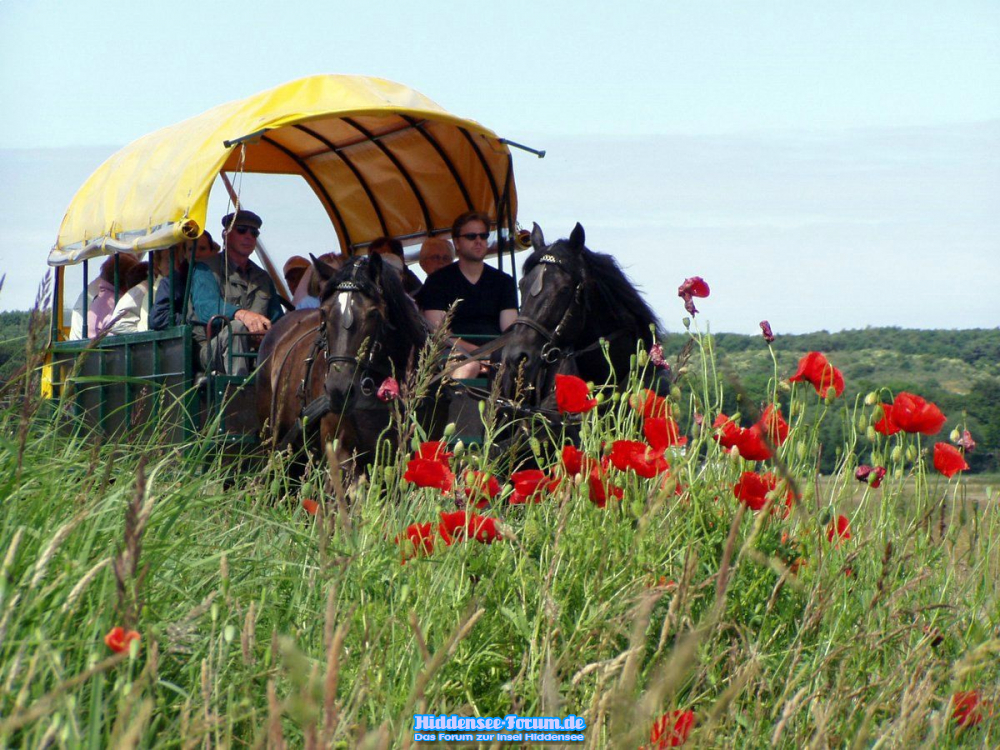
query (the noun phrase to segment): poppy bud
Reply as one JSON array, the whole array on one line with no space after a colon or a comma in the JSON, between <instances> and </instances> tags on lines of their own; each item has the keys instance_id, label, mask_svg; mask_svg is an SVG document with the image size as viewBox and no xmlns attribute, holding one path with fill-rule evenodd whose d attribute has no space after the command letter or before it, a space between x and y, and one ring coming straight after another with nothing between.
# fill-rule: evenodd
<instances>
[{"instance_id":1,"label":"poppy bud","mask_svg":"<svg viewBox=\"0 0 1000 750\"><path fill-rule=\"evenodd\" d=\"M606 399L604 392L600 392L594 397L597 403L598 404L599 404L603 403Z\"/></svg>"},{"instance_id":2,"label":"poppy bud","mask_svg":"<svg viewBox=\"0 0 1000 750\"><path fill-rule=\"evenodd\" d=\"M670 392L670 398L678 402L680 401L682 395L681 391L679 387L675 385L671 387Z\"/></svg>"},{"instance_id":3,"label":"poppy bud","mask_svg":"<svg viewBox=\"0 0 1000 750\"><path fill-rule=\"evenodd\" d=\"M682 319L682 323L685 329L689 329L690 328L691 320L689 317L685 317Z\"/></svg>"},{"instance_id":4,"label":"poppy bud","mask_svg":"<svg viewBox=\"0 0 1000 750\"><path fill-rule=\"evenodd\" d=\"M671 403L671 413L674 420L679 420L681 415L680 405L676 403Z\"/></svg>"},{"instance_id":5,"label":"poppy bud","mask_svg":"<svg viewBox=\"0 0 1000 750\"><path fill-rule=\"evenodd\" d=\"M822 513L820 517L820 525L825 526L831 522L832 518L832 513L829 509L825 509Z\"/></svg>"},{"instance_id":6,"label":"poppy bud","mask_svg":"<svg viewBox=\"0 0 1000 750\"><path fill-rule=\"evenodd\" d=\"M866 430L866 436L868 440L874 442L876 439L877 434L874 428L869 425Z\"/></svg>"},{"instance_id":7,"label":"poppy bud","mask_svg":"<svg viewBox=\"0 0 1000 750\"><path fill-rule=\"evenodd\" d=\"M858 417L857 426L859 432L867 432L868 422L867 418L863 415Z\"/></svg>"},{"instance_id":8,"label":"poppy bud","mask_svg":"<svg viewBox=\"0 0 1000 750\"><path fill-rule=\"evenodd\" d=\"M453 451L452 451L455 456L461 455L465 450L465 445L462 440L457 440L453 447Z\"/></svg>"},{"instance_id":9,"label":"poppy bud","mask_svg":"<svg viewBox=\"0 0 1000 750\"><path fill-rule=\"evenodd\" d=\"M633 353L630 357L630 369L635 370L637 365L637 355Z\"/></svg>"},{"instance_id":10,"label":"poppy bud","mask_svg":"<svg viewBox=\"0 0 1000 750\"><path fill-rule=\"evenodd\" d=\"M383 474L385 479L388 484L392 483L395 471L393 466L385 466L383 470Z\"/></svg>"},{"instance_id":11,"label":"poppy bud","mask_svg":"<svg viewBox=\"0 0 1000 750\"><path fill-rule=\"evenodd\" d=\"M896 468L893 473L894 479L899 480L903 480L904 473L902 468Z\"/></svg>"},{"instance_id":12,"label":"poppy bud","mask_svg":"<svg viewBox=\"0 0 1000 750\"><path fill-rule=\"evenodd\" d=\"M681 366L677 371L679 376L682 376L687 374L689 369L685 366Z\"/></svg>"},{"instance_id":13,"label":"poppy bud","mask_svg":"<svg viewBox=\"0 0 1000 750\"><path fill-rule=\"evenodd\" d=\"M869 392L864 399L864 403L868 406L873 406L880 402L879 396L877 392Z\"/></svg>"},{"instance_id":14,"label":"poppy bud","mask_svg":"<svg viewBox=\"0 0 1000 750\"><path fill-rule=\"evenodd\" d=\"M812 500L815 494L815 483L811 481L807 483L802 492L802 501L807 502Z\"/></svg>"},{"instance_id":15,"label":"poppy bud","mask_svg":"<svg viewBox=\"0 0 1000 750\"><path fill-rule=\"evenodd\" d=\"M621 395L618 391L614 391L611 395L609 400L613 403L617 402L621 399Z\"/></svg>"},{"instance_id":16,"label":"poppy bud","mask_svg":"<svg viewBox=\"0 0 1000 750\"><path fill-rule=\"evenodd\" d=\"M645 368L649 362L649 358L648 353L644 351L640 351L638 354L638 363L640 367Z\"/></svg>"},{"instance_id":17,"label":"poppy bud","mask_svg":"<svg viewBox=\"0 0 1000 750\"><path fill-rule=\"evenodd\" d=\"M825 403L828 405L832 404L835 400L837 395L836 390L832 385L826 391L825 399Z\"/></svg>"},{"instance_id":18,"label":"poppy bud","mask_svg":"<svg viewBox=\"0 0 1000 750\"><path fill-rule=\"evenodd\" d=\"M443 431L443 437L447 438L453 435L456 430L456 426L454 422L451 422L446 425Z\"/></svg>"},{"instance_id":19,"label":"poppy bud","mask_svg":"<svg viewBox=\"0 0 1000 750\"><path fill-rule=\"evenodd\" d=\"M481 418L482 417L483 417L485 413L486 403L485 401L479 401L478 404L478 410Z\"/></svg>"},{"instance_id":20,"label":"poppy bud","mask_svg":"<svg viewBox=\"0 0 1000 750\"><path fill-rule=\"evenodd\" d=\"M734 446L728 450L729 457L733 464L738 464L741 459L738 446Z\"/></svg>"},{"instance_id":21,"label":"poppy bud","mask_svg":"<svg viewBox=\"0 0 1000 750\"><path fill-rule=\"evenodd\" d=\"M531 448L533 453L537 455L541 453L541 449L540 442L536 437L532 436L529 440L529 444Z\"/></svg>"},{"instance_id":22,"label":"poppy bud","mask_svg":"<svg viewBox=\"0 0 1000 750\"><path fill-rule=\"evenodd\" d=\"M414 435L411 439L411 450L415 452L419 450L421 444L421 440L418 436ZM482 402L479 403L482 404Z\"/></svg>"},{"instance_id":23,"label":"poppy bud","mask_svg":"<svg viewBox=\"0 0 1000 750\"><path fill-rule=\"evenodd\" d=\"M780 380L778 383L778 390L784 393L789 393L791 390L791 386L789 382L785 380Z\"/></svg>"},{"instance_id":24,"label":"poppy bud","mask_svg":"<svg viewBox=\"0 0 1000 750\"><path fill-rule=\"evenodd\" d=\"M806 455L806 445L802 442L797 442L796 445L796 454L800 460L804 459Z\"/></svg>"},{"instance_id":25,"label":"poppy bud","mask_svg":"<svg viewBox=\"0 0 1000 750\"><path fill-rule=\"evenodd\" d=\"M917 449L915 445L911 445L907 447L906 455L908 460L912 461L916 460L917 456Z\"/></svg>"},{"instance_id":26,"label":"poppy bud","mask_svg":"<svg viewBox=\"0 0 1000 750\"><path fill-rule=\"evenodd\" d=\"M793 417L797 416L804 411L804 403L798 400L792 400L789 405L789 416Z\"/></svg>"},{"instance_id":27,"label":"poppy bud","mask_svg":"<svg viewBox=\"0 0 1000 750\"><path fill-rule=\"evenodd\" d=\"M891 461L895 463L899 463L903 456L903 451L901 446L897 445L892 450L890 454Z\"/></svg>"},{"instance_id":28,"label":"poppy bud","mask_svg":"<svg viewBox=\"0 0 1000 750\"><path fill-rule=\"evenodd\" d=\"M960 442L961 436L961 432L956 428L952 430L949 436L951 442L956 444Z\"/></svg>"}]
</instances>

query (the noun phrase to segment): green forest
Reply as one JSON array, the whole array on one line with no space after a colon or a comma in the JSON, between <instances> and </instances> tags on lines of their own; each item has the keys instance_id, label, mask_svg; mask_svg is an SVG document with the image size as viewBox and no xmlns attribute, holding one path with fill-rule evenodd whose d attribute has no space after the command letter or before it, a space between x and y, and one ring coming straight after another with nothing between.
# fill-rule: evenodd
<instances>
[{"instance_id":1,"label":"green forest","mask_svg":"<svg viewBox=\"0 0 1000 750\"><path fill-rule=\"evenodd\" d=\"M972 472L1000 471L1000 328L963 330L920 330L889 327L876 327L831 333L826 331L797 335L779 335L773 345L779 378L786 378L794 373L799 358L809 351L821 351L844 373L848 393L863 399L867 393L883 388L894 394L903 391L914 392L938 404L949 418L942 435L957 427L969 429L978 446L968 457ZM770 352L762 337L723 333L710 337L720 369L735 387L726 390L728 414L742 409L741 398L761 398L776 368ZM28 312L1 312L0 317L0 384L10 378L24 364L29 318ZM675 361L689 339L688 334L668 334L662 342L669 361ZM843 445L842 423L830 419L823 424L824 444ZM822 455L822 471L832 471L837 458L833 453Z\"/></svg>"}]
</instances>

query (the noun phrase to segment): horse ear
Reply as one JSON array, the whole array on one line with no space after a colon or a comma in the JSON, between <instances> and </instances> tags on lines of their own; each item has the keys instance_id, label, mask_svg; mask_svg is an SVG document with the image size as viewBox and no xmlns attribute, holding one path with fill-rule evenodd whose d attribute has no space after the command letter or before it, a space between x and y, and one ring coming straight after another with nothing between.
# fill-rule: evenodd
<instances>
[{"instance_id":1,"label":"horse ear","mask_svg":"<svg viewBox=\"0 0 1000 750\"><path fill-rule=\"evenodd\" d=\"M546 246L544 236L541 228L537 223L533 223L533 228L531 234L531 243L534 250L543 250Z\"/></svg>"},{"instance_id":2,"label":"horse ear","mask_svg":"<svg viewBox=\"0 0 1000 750\"><path fill-rule=\"evenodd\" d=\"M312 261L313 265L323 282L327 281L335 275L337 271L335 267L316 257L310 252L310 257Z\"/></svg>"},{"instance_id":3,"label":"horse ear","mask_svg":"<svg viewBox=\"0 0 1000 750\"><path fill-rule=\"evenodd\" d=\"M585 234L583 226L578 221L571 233L569 240L571 247L578 250L585 246Z\"/></svg>"}]
</instances>

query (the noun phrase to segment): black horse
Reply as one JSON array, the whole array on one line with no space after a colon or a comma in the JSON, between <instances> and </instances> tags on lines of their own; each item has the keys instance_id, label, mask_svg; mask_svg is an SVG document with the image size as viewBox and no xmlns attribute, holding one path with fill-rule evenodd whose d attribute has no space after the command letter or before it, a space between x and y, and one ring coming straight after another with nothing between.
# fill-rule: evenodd
<instances>
[{"instance_id":1,"label":"black horse","mask_svg":"<svg viewBox=\"0 0 1000 750\"><path fill-rule=\"evenodd\" d=\"M320 447L338 438L340 463L354 456L360 469L372 461L379 438L390 424L390 404L379 396L379 389L391 377L401 384L427 341L428 332L422 317L405 291L399 274L376 254L351 260L339 271L314 257L314 267L323 282L320 309L294 311L280 319L263 340L260 350L261 367L257 374L257 411L275 450L307 446Z\"/></svg>"},{"instance_id":2,"label":"black horse","mask_svg":"<svg viewBox=\"0 0 1000 750\"><path fill-rule=\"evenodd\" d=\"M572 374L597 383L613 382L621 386L627 381L632 356L640 343L648 351L660 333L659 320L611 256L594 252L585 247L585 231L578 222L569 238L546 246L541 228L535 223L531 236L534 253L524 262L521 283L521 310L503 350L502 394L507 398L518 399L527 407L545 407L551 403L555 374ZM608 344L607 358L600 343L603 338Z\"/></svg>"}]
</instances>

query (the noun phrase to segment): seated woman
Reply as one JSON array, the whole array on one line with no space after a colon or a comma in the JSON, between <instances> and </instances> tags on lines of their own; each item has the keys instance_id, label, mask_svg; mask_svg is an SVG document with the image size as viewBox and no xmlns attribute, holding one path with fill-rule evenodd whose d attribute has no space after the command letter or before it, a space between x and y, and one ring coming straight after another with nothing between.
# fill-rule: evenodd
<instances>
[{"instance_id":1,"label":"seated woman","mask_svg":"<svg viewBox=\"0 0 1000 750\"><path fill-rule=\"evenodd\" d=\"M196 240L174 246L174 271L172 284L169 268L170 250L160 251L165 256L164 271L154 293L154 301L150 321L150 329L162 331L185 320L183 307L189 257L193 250L194 262L200 262L216 255L221 249L207 230L206 231Z\"/></svg>"},{"instance_id":2,"label":"seated woman","mask_svg":"<svg viewBox=\"0 0 1000 750\"><path fill-rule=\"evenodd\" d=\"M109 315L115 304L114 273L114 256L109 256L102 265L99 274L78 297L72 310L69 336L68 340L78 340L83 339L84 317L83 312L85 299L87 300L88 316L88 338L93 338L97 335L90 314L96 301L102 290L106 290L105 300L110 300L110 307L105 311ZM119 271L119 281L121 282L127 269L139 261L133 256L119 253L118 257Z\"/></svg>"},{"instance_id":3,"label":"seated woman","mask_svg":"<svg viewBox=\"0 0 1000 750\"><path fill-rule=\"evenodd\" d=\"M402 245L399 240L387 237L379 237L371 242L369 249L369 254L379 254L394 267L401 275L405 292L412 297L419 291L422 285L418 277L406 267Z\"/></svg>"},{"instance_id":4,"label":"seated woman","mask_svg":"<svg viewBox=\"0 0 1000 750\"><path fill-rule=\"evenodd\" d=\"M87 326L88 338L93 339L105 333L112 321L117 299L126 291L125 280L130 271L138 262L134 256L119 254L118 259L118 287L115 286L115 256L110 257L101 265L99 290L88 310L87 319Z\"/></svg>"},{"instance_id":5,"label":"seated woman","mask_svg":"<svg viewBox=\"0 0 1000 750\"><path fill-rule=\"evenodd\" d=\"M148 278L149 262L141 262L131 267L125 274L125 287L127 291L121 296L113 311L109 333L113 335L148 330L148 303L147 299L149 284ZM156 265L156 258L154 258L154 269Z\"/></svg>"}]
</instances>

